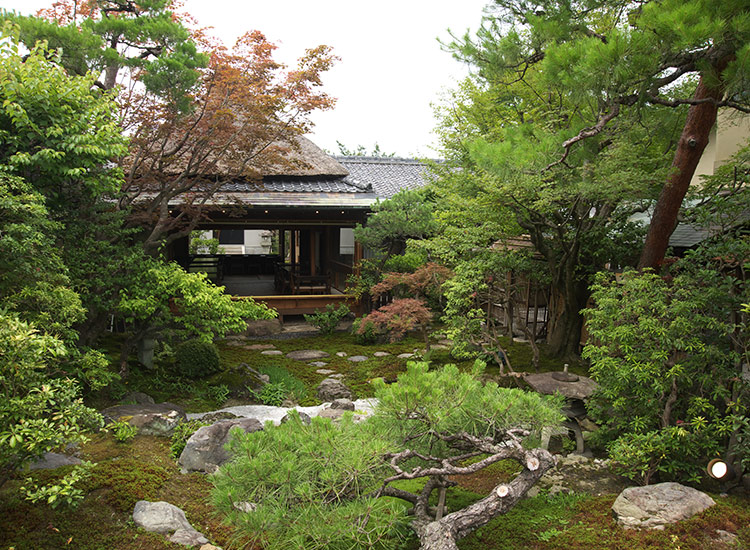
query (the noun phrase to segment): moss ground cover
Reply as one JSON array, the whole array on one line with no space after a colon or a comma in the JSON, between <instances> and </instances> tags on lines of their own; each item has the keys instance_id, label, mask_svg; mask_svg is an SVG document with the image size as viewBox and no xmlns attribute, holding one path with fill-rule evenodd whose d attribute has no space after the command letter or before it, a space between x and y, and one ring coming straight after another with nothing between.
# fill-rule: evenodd
<instances>
[{"instance_id":1,"label":"moss ground cover","mask_svg":"<svg viewBox=\"0 0 750 550\"><path fill-rule=\"evenodd\" d=\"M183 508L192 524L215 544L231 550L230 529L221 523L208 499L212 484L201 474L182 475L170 453L170 439L140 436L127 443L117 443L111 434L101 433L81 448L81 457L97 464L83 486L87 496L76 510L50 508L22 501L16 493L24 474L0 487L0 550L56 550L70 548L85 550L134 550L179 549L185 547L167 542L164 537L137 529L131 520L132 507L138 499L164 500ZM458 543L461 550L531 549L536 550L644 550L661 549L688 550L730 548L713 541L717 528L739 534L740 547L750 547L750 498L713 496L718 504L697 517L660 532L625 531L616 526L609 510L616 495L597 497L583 495L550 497L545 494L523 501L507 515L499 518ZM423 348L421 340L410 338L395 344L358 345L349 334L339 334L293 339L254 340L249 344L266 343L285 353L306 348L329 352L326 368L344 375L344 380L361 398L373 394L368 380L379 376L392 381L405 367L406 361L395 356ZM184 379L170 379L167 372L134 369L130 380L115 392L93 395L97 407L113 404L127 391L141 390L161 401L167 400L183 404L191 411L216 408L200 390L221 382L210 379L197 383ZM223 370L245 363L256 368L284 369L306 385L309 403L315 402L314 389L323 378L309 362L289 359L284 355L269 356L226 341L218 346ZM459 504L471 502L486 495L492 487L514 475L513 466L502 462L475 475L458 478L459 486L450 489L448 501ZM504 343L516 370L529 370L531 351L523 343ZM454 362L446 350L433 350L430 359L436 364ZM370 357L366 362L356 364L334 354L338 351ZM64 475L65 469L53 472L37 472L31 475L39 481ZM541 370L558 370L562 367L542 354ZM374 351L386 351L391 355L375 359ZM571 365L572 372L586 373L581 365ZM404 550L416 548L415 538ZM458 365L468 369L470 361ZM490 366L489 375L498 373Z\"/></svg>"}]
</instances>

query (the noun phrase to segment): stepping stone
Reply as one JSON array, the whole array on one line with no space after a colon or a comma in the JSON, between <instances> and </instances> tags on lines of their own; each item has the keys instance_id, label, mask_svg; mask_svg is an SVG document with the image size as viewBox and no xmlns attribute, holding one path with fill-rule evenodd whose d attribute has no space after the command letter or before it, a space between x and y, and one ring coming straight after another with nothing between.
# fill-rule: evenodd
<instances>
[{"instance_id":1,"label":"stepping stone","mask_svg":"<svg viewBox=\"0 0 750 550\"><path fill-rule=\"evenodd\" d=\"M323 368L316 370L317 375L318 374L325 375L333 374L335 371L328 369L321 369Z\"/></svg>"},{"instance_id":2,"label":"stepping stone","mask_svg":"<svg viewBox=\"0 0 750 550\"><path fill-rule=\"evenodd\" d=\"M250 345L245 345L245 348L249 350L268 350L273 349L276 347L272 344L254 344Z\"/></svg>"},{"instance_id":3,"label":"stepping stone","mask_svg":"<svg viewBox=\"0 0 750 550\"><path fill-rule=\"evenodd\" d=\"M399 358L400 358L404 359L413 357L415 355L412 353L403 353L396 356Z\"/></svg>"},{"instance_id":4,"label":"stepping stone","mask_svg":"<svg viewBox=\"0 0 750 550\"><path fill-rule=\"evenodd\" d=\"M453 341L448 339L443 339L439 341L440 344L448 346L452 346L453 345Z\"/></svg>"},{"instance_id":5,"label":"stepping stone","mask_svg":"<svg viewBox=\"0 0 750 550\"><path fill-rule=\"evenodd\" d=\"M328 357L329 355L328 353L320 350L300 350L296 351L293 351L286 354L286 358L302 361L308 361Z\"/></svg>"},{"instance_id":6,"label":"stepping stone","mask_svg":"<svg viewBox=\"0 0 750 550\"><path fill-rule=\"evenodd\" d=\"M329 378L339 380L343 379L344 375L340 373L336 373L338 374L331 374L329 377Z\"/></svg>"},{"instance_id":7,"label":"stepping stone","mask_svg":"<svg viewBox=\"0 0 750 550\"><path fill-rule=\"evenodd\" d=\"M378 351L373 354L376 357L385 357L391 355L390 353L381 351Z\"/></svg>"},{"instance_id":8,"label":"stepping stone","mask_svg":"<svg viewBox=\"0 0 750 550\"><path fill-rule=\"evenodd\" d=\"M271 349L273 350L266 350L261 352L262 355L273 356L283 355L283 352L279 350Z\"/></svg>"},{"instance_id":9,"label":"stepping stone","mask_svg":"<svg viewBox=\"0 0 750 550\"><path fill-rule=\"evenodd\" d=\"M339 357L347 357L348 354L345 352L338 352L335 354Z\"/></svg>"},{"instance_id":10,"label":"stepping stone","mask_svg":"<svg viewBox=\"0 0 750 550\"><path fill-rule=\"evenodd\" d=\"M326 366L328 363L321 361L314 361L308 364L311 366L313 366L319 368Z\"/></svg>"},{"instance_id":11,"label":"stepping stone","mask_svg":"<svg viewBox=\"0 0 750 550\"><path fill-rule=\"evenodd\" d=\"M349 361L354 362L361 362L365 361L369 359L367 356L358 355L356 356L352 356L348 358Z\"/></svg>"}]
</instances>

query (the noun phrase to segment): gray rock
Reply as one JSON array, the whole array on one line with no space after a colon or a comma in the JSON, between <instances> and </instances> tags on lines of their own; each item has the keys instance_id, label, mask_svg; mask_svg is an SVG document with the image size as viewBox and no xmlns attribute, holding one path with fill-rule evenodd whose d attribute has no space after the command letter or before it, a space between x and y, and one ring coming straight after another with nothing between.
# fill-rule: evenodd
<instances>
[{"instance_id":1,"label":"gray rock","mask_svg":"<svg viewBox=\"0 0 750 550\"><path fill-rule=\"evenodd\" d=\"M237 510L244 513L250 513L256 510L257 504L245 501L239 502L234 502L232 507Z\"/></svg>"},{"instance_id":2,"label":"gray rock","mask_svg":"<svg viewBox=\"0 0 750 550\"><path fill-rule=\"evenodd\" d=\"M183 511L179 508L169 503L162 501L156 502L152 502L141 500L136 503L133 514L133 520L136 525L150 532L154 532L162 534L166 534L174 532L178 530L188 530L193 529L187 520Z\"/></svg>"},{"instance_id":3,"label":"gray rock","mask_svg":"<svg viewBox=\"0 0 750 550\"><path fill-rule=\"evenodd\" d=\"M243 335L252 337L263 336L268 336L281 333L282 331L282 326L279 319L273 320L255 320L247 323L247 328L243 333Z\"/></svg>"},{"instance_id":4,"label":"gray rock","mask_svg":"<svg viewBox=\"0 0 750 550\"><path fill-rule=\"evenodd\" d=\"M209 426L205 426L196 431L188 440L185 447L180 456L178 461L183 471L198 471L208 473L213 473L225 462L230 459L230 454L224 447L230 438L232 428L236 427L248 433L262 430L262 424L255 418L241 418L230 420L222 420Z\"/></svg>"},{"instance_id":5,"label":"gray rock","mask_svg":"<svg viewBox=\"0 0 750 550\"><path fill-rule=\"evenodd\" d=\"M158 404L120 405L110 407L101 411L107 423L113 422L121 419L138 428L138 433L142 435L169 437L179 423L187 419L186 414L182 408L176 405L167 402Z\"/></svg>"},{"instance_id":6,"label":"gray rock","mask_svg":"<svg viewBox=\"0 0 750 550\"><path fill-rule=\"evenodd\" d=\"M331 419L333 421L340 419L347 411L341 409L337 409L330 408L324 409L318 414L318 417Z\"/></svg>"},{"instance_id":7,"label":"gray rock","mask_svg":"<svg viewBox=\"0 0 750 550\"><path fill-rule=\"evenodd\" d=\"M363 362L368 360L369 358L366 356L361 355L358 355L354 356L348 357L348 360L352 362Z\"/></svg>"},{"instance_id":8,"label":"gray rock","mask_svg":"<svg viewBox=\"0 0 750 550\"><path fill-rule=\"evenodd\" d=\"M412 353L404 353L397 355L397 357L402 359L409 358L413 357L415 355Z\"/></svg>"},{"instance_id":9,"label":"gray rock","mask_svg":"<svg viewBox=\"0 0 750 550\"><path fill-rule=\"evenodd\" d=\"M382 351L378 351L373 353L374 357L379 357L377 358L384 357L391 355L390 353Z\"/></svg>"},{"instance_id":10,"label":"gray rock","mask_svg":"<svg viewBox=\"0 0 750 550\"><path fill-rule=\"evenodd\" d=\"M54 469L65 466L81 464L82 462L79 458L59 453L47 452L38 461L29 464L28 469L31 470L45 470Z\"/></svg>"},{"instance_id":11,"label":"gray rock","mask_svg":"<svg viewBox=\"0 0 750 550\"><path fill-rule=\"evenodd\" d=\"M331 374L328 378L340 380L343 379L344 375L340 373L335 373L337 374Z\"/></svg>"},{"instance_id":12,"label":"gray rock","mask_svg":"<svg viewBox=\"0 0 750 550\"><path fill-rule=\"evenodd\" d=\"M341 357L347 357L348 354L345 352L341 351L336 353L336 356Z\"/></svg>"},{"instance_id":13,"label":"gray rock","mask_svg":"<svg viewBox=\"0 0 750 550\"><path fill-rule=\"evenodd\" d=\"M344 385L341 381L333 378L325 378L320 384L317 389L317 395L320 400L326 402L330 402L336 399L341 398L352 399L353 396L351 390Z\"/></svg>"},{"instance_id":14,"label":"gray rock","mask_svg":"<svg viewBox=\"0 0 750 550\"><path fill-rule=\"evenodd\" d=\"M299 416L302 423L306 425L310 425L311 423L311 418L308 414L304 412L298 411ZM288 412L281 420L280 423L283 424L289 421L290 419Z\"/></svg>"},{"instance_id":15,"label":"gray rock","mask_svg":"<svg viewBox=\"0 0 750 550\"><path fill-rule=\"evenodd\" d=\"M354 403L350 399L340 398L334 400L331 404L330 409L339 409L349 411L354 411L355 407Z\"/></svg>"},{"instance_id":16,"label":"gray rock","mask_svg":"<svg viewBox=\"0 0 750 550\"><path fill-rule=\"evenodd\" d=\"M191 547L201 545L208 543L208 539L203 534L192 528L190 529L178 529L168 540L171 542L180 544Z\"/></svg>"},{"instance_id":17,"label":"gray rock","mask_svg":"<svg viewBox=\"0 0 750 550\"><path fill-rule=\"evenodd\" d=\"M283 355L283 352L279 350L272 349L270 350L266 350L261 352L262 355L271 356L276 356Z\"/></svg>"},{"instance_id":18,"label":"gray rock","mask_svg":"<svg viewBox=\"0 0 750 550\"><path fill-rule=\"evenodd\" d=\"M250 344L243 346L248 350L267 350L274 349L276 345L270 344Z\"/></svg>"},{"instance_id":19,"label":"gray rock","mask_svg":"<svg viewBox=\"0 0 750 550\"><path fill-rule=\"evenodd\" d=\"M302 361L309 361L329 357L329 355L327 352L319 350L296 350L298 351L293 351L286 354L286 358Z\"/></svg>"},{"instance_id":20,"label":"gray rock","mask_svg":"<svg viewBox=\"0 0 750 550\"><path fill-rule=\"evenodd\" d=\"M200 418L201 421L206 422L210 422L212 423L223 420L229 420L231 419L242 418L237 415L227 411L214 411L206 414Z\"/></svg>"},{"instance_id":21,"label":"gray rock","mask_svg":"<svg viewBox=\"0 0 750 550\"><path fill-rule=\"evenodd\" d=\"M120 400L120 404L155 404L155 400L150 396L142 392L133 391L127 394Z\"/></svg>"},{"instance_id":22,"label":"gray rock","mask_svg":"<svg viewBox=\"0 0 750 550\"><path fill-rule=\"evenodd\" d=\"M711 498L701 491L672 482L668 482L642 487L631 487L622 491L613 504L612 511L618 523L628 528L640 528L663 529L665 525L678 522L701 512L715 504Z\"/></svg>"},{"instance_id":23,"label":"gray rock","mask_svg":"<svg viewBox=\"0 0 750 550\"><path fill-rule=\"evenodd\" d=\"M317 374L326 375L332 374L336 371L329 369L325 369L321 368L315 371Z\"/></svg>"}]
</instances>

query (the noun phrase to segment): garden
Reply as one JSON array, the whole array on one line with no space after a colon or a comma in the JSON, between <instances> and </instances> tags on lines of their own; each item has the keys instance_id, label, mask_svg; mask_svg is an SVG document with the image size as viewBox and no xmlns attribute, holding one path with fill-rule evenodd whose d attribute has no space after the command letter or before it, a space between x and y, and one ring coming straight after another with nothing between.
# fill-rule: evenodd
<instances>
[{"instance_id":1,"label":"garden","mask_svg":"<svg viewBox=\"0 0 750 550\"><path fill-rule=\"evenodd\" d=\"M227 49L168 1L62 0L33 18L4 11L0 48L0 521L0 546L11 549L300 548L425 549L516 548L689 549L750 547L750 308L748 214L750 150L745 136L710 172L693 178L704 151L730 115L750 114L747 88L750 30L746 7L734 2L547 2L533 11L526 2L497 0L477 35L455 36L445 47L476 70L436 107L442 161L429 163L429 183L370 206L367 222L352 228L357 244L366 250L347 281L347 306L330 306L282 327L274 310L253 298L231 296L202 273L187 272L174 261L176 245L201 227L223 186L299 168L278 146L311 130L313 113L334 107L320 80L337 60L327 45L309 49L292 70L273 60L274 45L255 30ZM669 505L624 520L617 502L656 490L694 497L703 504L677 519ZM669 234L687 224L698 237L689 247L669 246ZM276 326L273 334L258 335L257 326Z\"/></svg>"}]
</instances>

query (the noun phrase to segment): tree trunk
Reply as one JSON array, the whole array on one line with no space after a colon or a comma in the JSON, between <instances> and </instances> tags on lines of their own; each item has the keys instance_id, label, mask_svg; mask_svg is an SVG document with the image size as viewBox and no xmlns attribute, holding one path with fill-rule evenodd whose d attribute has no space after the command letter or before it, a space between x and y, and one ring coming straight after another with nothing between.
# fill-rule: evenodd
<instances>
[{"instance_id":1,"label":"tree trunk","mask_svg":"<svg viewBox=\"0 0 750 550\"><path fill-rule=\"evenodd\" d=\"M527 452L527 455L535 457L538 461L539 466L533 471L526 468L511 483L498 485L490 495L463 509L447 515L439 520L428 522L414 522L413 526L420 540L420 550L458 550L457 541L486 524L497 516L508 512L549 469L555 464L555 460L548 451L541 449L534 449Z\"/></svg>"},{"instance_id":2,"label":"tree trunk","mask_svg":"<svg viewBox=\"0 0 750 550\"><path fill-rule=\"evenodd\" d=\"M658 198L638 265L638 269L651 268L658 270L661 266L668 247L669 239L677 224L678 213L695 171L709 140L710 133L716 121L718 108L712 101L690 106L672 163L672 171ZM725 58L713 67L719 82L718 86L710 86L702 76L694 95L694 100L721 100L725 89L719 76L729 62L729 58Z\"/></svg>"},{"instance_id":3,"label":"tree trunk","mask_svg":"<svg viewBox=\"0 0 750 550\"><path fill-rule=\"evenodd\" d=\"M570 358L578 355L583 324L583 318L580 311L586 307L589 295L586 282L569 280L573 278L574 274L565 274L566 281L561 285L554 285L552 291L547 339L548 349L549 354L558 358Z\"/></svg>"}]
</instances>

